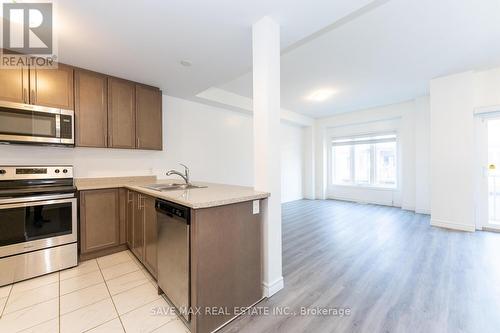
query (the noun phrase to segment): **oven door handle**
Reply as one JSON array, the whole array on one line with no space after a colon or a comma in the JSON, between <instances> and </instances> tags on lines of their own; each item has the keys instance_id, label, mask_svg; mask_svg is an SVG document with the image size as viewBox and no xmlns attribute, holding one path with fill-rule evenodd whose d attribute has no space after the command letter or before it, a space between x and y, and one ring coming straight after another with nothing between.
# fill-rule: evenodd
<instances>
[{"instance_id":1,"label":"oven door handle","mask_svg":"<svg viewBox=\"0 0 500 333\"><path fill-rule=\"evenodd\" d=\"M24 207L32 204L31 203L42 201L46 202L47 201L52 201L62 199L71 199L75 198L74 193L66 193L68 194L48 195L41 195L37 196L23 197L4 199L0 199L0 209L20 207Z\"/></svg>"}]
</instances>

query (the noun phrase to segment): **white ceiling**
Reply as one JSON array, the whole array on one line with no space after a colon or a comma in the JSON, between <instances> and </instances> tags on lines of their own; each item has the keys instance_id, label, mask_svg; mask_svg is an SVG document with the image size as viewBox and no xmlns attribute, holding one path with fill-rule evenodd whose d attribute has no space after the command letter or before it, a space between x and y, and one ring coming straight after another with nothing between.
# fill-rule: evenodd
<instances>
[{"instance_id":1,"label":"white ceiling","mask_svg":"<svg viewBox=\"0 0 500 333\"><path fill-rule=\"evenodd\" d=\"M471 69L482 69L500 66L500 0L392 0L340 26L335 27L302 45L282 54L281 75L282 107L294 111L315 117L323 116L408 100L428 93L429 79ZM249 98L252 93L252 77L250 73L217 87ZM316 103L305 99L313 90L330 87L338 92L330 100Z\"/></svg>"},{"instance_id":2,"label":"white ceiling","mask_svg":"<svg viewBox=\"0 0 500 333\"><path fill-rule=\"evenodd\" d=\"M279 22L282 28L282 48L287 47L338 19L371 2L371 0L249 0L245 1L231 0L84 0L55 0L55 21L57 25L59 61L161 87L167 93L174 96L189 98L208 88L235 78L247 72L251 66L251 24L264 16L269 15ZM178 63L186 58L193 63L192 67L183 67Z\"/></svg>"}]
</instances>

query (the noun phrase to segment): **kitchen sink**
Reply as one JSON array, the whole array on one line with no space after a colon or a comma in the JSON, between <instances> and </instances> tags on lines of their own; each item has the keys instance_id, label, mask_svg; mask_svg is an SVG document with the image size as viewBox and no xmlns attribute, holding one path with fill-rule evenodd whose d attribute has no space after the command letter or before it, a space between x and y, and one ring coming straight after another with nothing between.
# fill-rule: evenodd
<instances>
[{"instance_id":1,"label":"kitchen sink","mask_svg":"<svg viewBox=\"0 0 500 333\"><path fill-rule=\"evenodd\" d=\"M157 184L142 186L144 188L157 191L164 192L162 191L181 190L193 189L202 188L206 188L207 186L179 183L167 183L165 184Z\"/></svg>"}]
</instances>

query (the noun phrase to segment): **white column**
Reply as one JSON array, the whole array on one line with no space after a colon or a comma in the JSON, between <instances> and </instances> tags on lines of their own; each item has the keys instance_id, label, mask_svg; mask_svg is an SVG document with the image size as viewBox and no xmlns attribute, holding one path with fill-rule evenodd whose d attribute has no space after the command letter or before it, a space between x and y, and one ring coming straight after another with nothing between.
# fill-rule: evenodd
<instances>
[{"instance_id":1,"label":"white column","mask_svg":"<svg viewBox=\"0 0 500 333\"><path fill-rule=\"evenodd\" d=\"M256 190L270 192L271 194L267 204L263 227L263 278L264 296L269 297L283 288L284 284L282 273L281 207L281 179L280 156L280 26L269 17L264 17L253 25L253 104L254 111L253 115L254 145L254 181Z\"/></svg>"}]
</instances>

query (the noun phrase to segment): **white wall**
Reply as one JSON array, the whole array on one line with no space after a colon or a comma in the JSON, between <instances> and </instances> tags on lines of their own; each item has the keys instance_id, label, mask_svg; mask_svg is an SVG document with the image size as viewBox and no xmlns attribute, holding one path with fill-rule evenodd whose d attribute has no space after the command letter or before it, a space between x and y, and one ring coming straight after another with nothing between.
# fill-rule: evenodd
<instances>
[{"instance_id":1,"label":"white wall","mask_svg":"<svg viewBox=\"0 0 500 333\"><path fill-rule=\"evenodd\" d=\"M97 177L153 174L163 178L166 170L173 168L183 169L177 164L181 162L190 166L193 180L249 186L253 186L253 139L251 115L231 111L164 95L163 102L164 150L160 152L115 149L71 148L13 145L0 145L0 164L6 165L35 164L64 164L75 165L75 177ZM281 163L288 168L283 180L283 187L288 189L286 195L288 199L302 197L302 188L298 184L302 167L302 155L301 128L282 123L282 133L286 140L295 143L285 145L281 155L287 159Z\"/></svg>"},{"instance_id":2,"label":"white wall","mask_svg":"<svg viewBox=\"0 0 500 333\"><path fill-rule=\"evenodd\" d=\"M496 106L500 105L500 67L498 68L476 72L474 74L474 101L475 107Z\"/></svg>"},{"instance_id":3,"label":"white wall","mask_svg":"<svg viewBox=\"0 0 500 333\"><path fill-rule=\"evenodd\" d=\"M304 145L303 160L304 167L302 177L303 175L303 194L304 198L311 199L316 199L315 186L315 149L316 151L315 142L315 128L314 123L312 126L308 126L303 129L303 141Z\"/></svg>"},{"instance_id":4,"label":"white wall","mask_svg":"<svg viewBox=\"0 0 500 333\"><path fill-rule=\"evenodd\" d=\"M252 116L171 97L167 97L164 103L164 111L167 119L165 124L166 142L164 155L169 164L164 169L179 167L175 164L181 162L190 166L193 179L219 183L253 186L253 147Z\"/></svg>"},{"instance_id":5,"label":"white wall","mask_svg":"<svg viewBox=\"0 0 500 333\"><path fill-rule=\"evenodd\" d=\"M318 175L316 179L316 191L318 196L327 191L326 196L332 198L397 206L405 209L428 213L430 199L425 189L429 187L429 166L427 157L429 146L423 141L417 143L417 137L426 136L425 132L428 127L429 101L428 97L422 97L408 102L341 114L331 117L319 119L316 123L316 129L318 133L316 143L317 147L316 152L322 155L316 157L316 171ZM329 139L334 136L346 136L382 132L396 131L398 135L398 188L394 190L365 188L345 186L335 186L329 185L328 169ZM417 149L423 158L417 162Z\"/></svg>"},{"instance_id":6,"label":"white wall","mask_svg":"<svg viewBox=\"0 0 500 333\"><path fill-rule=\"evenodd\" d=\"M281 127L281 177L282 181L281 186L281 201L286 202L303 199L304 151L304 140L303 133L304 131L302 127L282 124Z\"/></svg>"},{"instance_id":7,"label":"white wall","mask_svg":"<svg viewBox=\"0 0 500 333\"><path fill-rule=\"evenodd\" d=\"M473 93L473 72L464 73L432 80L430 85L431 93L431 183L431 195L432 199L431 206L431 224L439 226L468 230L474 230L473 177L473 160L474 156L473 113L474 104Z\"/></svg>"},{"instance_id":8,"label":"white wall","mask_svg":"<svg viewBox=\"0 0 500 333\"><path fill-rule=\"evenodd\" d=\"M480 204L476 186L481 177L474 162L478 157L475 150L474 109L493 105L500 105L500 68L477 72L471 71L439 78L432 80L430 85L431 99L431 168L432 172L431 193L432 200L431 209L431 224L446 227L462 230L473 231L480 225L480 221L476 221Z\"/></svg>"},{"instance_id":9,"label":"white wall","mask_svg":"<svg viewBox=\"0 0 500 333\"><path fill-rule=\"evenodd\" d=\"M430 152L431 148L430 135L430 100L428 96L415 100L415 145L415 211L418 213L427 214L431 214L431 198L430 181L431 177L430 160Z\"/></svg>"}]
</instances>

